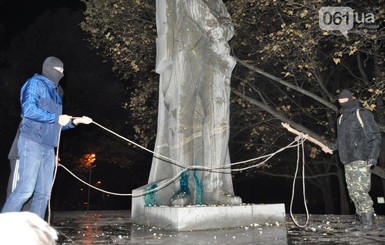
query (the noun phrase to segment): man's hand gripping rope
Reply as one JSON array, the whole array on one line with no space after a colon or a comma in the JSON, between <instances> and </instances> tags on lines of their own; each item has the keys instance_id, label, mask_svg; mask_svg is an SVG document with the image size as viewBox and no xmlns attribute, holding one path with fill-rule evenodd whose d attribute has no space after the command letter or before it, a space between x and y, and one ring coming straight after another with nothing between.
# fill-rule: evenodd
<instances>
[{"instance_id":1,"label":"man's hand gripping rope","mask_svg":"<svg viewBox=\"0 0 385 245\"><path fill-rule=\"evenodd\" d=\"M74 125L83 124L89 124L93 122L94 121L90 118L86 116L79 117L75 117L68 115L64 114L59 116L58 123L62 126L64 126L71 122L71 120Z\"/></svg>"}]
</instances>

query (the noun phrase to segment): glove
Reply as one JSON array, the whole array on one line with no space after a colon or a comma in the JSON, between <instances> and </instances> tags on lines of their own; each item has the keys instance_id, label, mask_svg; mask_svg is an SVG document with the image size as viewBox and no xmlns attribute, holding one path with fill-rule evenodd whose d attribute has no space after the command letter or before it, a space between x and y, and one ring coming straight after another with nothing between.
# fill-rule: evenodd
<instances>
[{"instance_id":1,"label":"glove","mask_svg":"<svg viewBox=\"0 0 385 245\"><path fill-rule=\"evenodd\" d=\"M372 166L372 165L376 165L377 163L376 159L370 159L367 161L367 165Z\"/></svg>"},{"instance_id":2,"label":"glove","mask_svg":"<svg viewBox=\"0 0 385 245\"><path fill-rule=\"evenodd\" d=\"M60 115L58 119L58 123L62 126L65 126L66 125L71 121L72 117L68 115L64 114L62 115Z\"/></svg>"},{"instance_id":3,"label":"glove","mask_svg":"<svg viewBox=\"0 0 385 245\"><path fill-rule=\"evenodd\" d=\"M85 124L89 124L93 122L94 121L90 118L86 116L81 116L83 117L76 117L73 121L73 123L74 125L78 125L80 123Z\"/></svg>"}]
</instances>

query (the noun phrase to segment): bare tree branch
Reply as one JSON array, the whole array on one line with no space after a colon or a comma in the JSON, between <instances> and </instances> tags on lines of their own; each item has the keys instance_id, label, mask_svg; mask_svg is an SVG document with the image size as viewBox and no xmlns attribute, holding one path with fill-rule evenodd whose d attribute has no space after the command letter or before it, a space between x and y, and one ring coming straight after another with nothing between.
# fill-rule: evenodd
<instances>
[{"instance_id":1,"label":"bare tree branch","mask_svg":"<svg viewBox=\"0 0 385 245\"><path fill-rule=\"evenodd\" d=\"M285 122L289 124L294 128L314 138L327 144L328 142L323 139L322 138L322 137L311 130L305 127L300 124L298 124L288 118L284 115L276 111L267 105L262 103L261 102L254 99L237 91L232 90L233 93L252 104L257 106L259 107L279 120L283 122Z\"/></svg>"},{"instance_id":2,"label":"bare tree branch","mask_svg":"<svg viewBox=\"0 0 385 245\"><path fill-rule=\"evenodd\" d=\"M301 93L313 99L326 106L332 110L336 112L338 112L338 108L333 104L314 94L308 91L283 80L269 73L264 71L261 69L246 63L242 60L235 56L234 57L238 63L248 68L249 69L254 71L268 78L285 86Z\"/></svg>"}]
</instances>

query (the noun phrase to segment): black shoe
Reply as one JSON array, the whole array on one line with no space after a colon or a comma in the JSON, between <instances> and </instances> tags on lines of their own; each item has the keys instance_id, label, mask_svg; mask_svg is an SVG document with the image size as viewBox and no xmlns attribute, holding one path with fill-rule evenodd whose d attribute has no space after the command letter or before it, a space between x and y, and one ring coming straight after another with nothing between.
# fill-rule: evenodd
<instances>
[{"instance_id":1,"label":"black shoe","mask_svg":"<svg viewBox=\"0 0 385 245\"><path fill-rule=\"evenodd\" d=\"M360 214L361 218L361 221L362 229L365 231L371 230L375 225L375 219L374 212L370 212L368 213L362 213Z\"/></svg>"}]
</instances>

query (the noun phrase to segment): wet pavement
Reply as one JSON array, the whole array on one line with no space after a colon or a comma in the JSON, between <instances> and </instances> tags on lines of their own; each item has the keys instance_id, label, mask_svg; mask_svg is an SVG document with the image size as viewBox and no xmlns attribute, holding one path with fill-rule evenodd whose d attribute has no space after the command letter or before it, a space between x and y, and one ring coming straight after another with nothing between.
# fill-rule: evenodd
<instances>
[{"instance_id":1,"label":"wet pavement","mask_svg":"<svg viewBox=\"0 0 385 245\"><path fill-rule=\"evenodd\" d=\"M310 215L309 222L304 228L300 228L293 223L289 215L286 220L286 224L251 224L250 226L233 229L202 231L181 232L164 230L153 227L147 227L138 225L131 223L130 215L130 211L72 211L70 212L54 212L52 215L51 224L59 233L59 239L58 244L82 244L86 245L97 244L150 244L183 245L198 244L202 245L211 244L267 244L271 245L296 244L357 244L364 245L385 244L385 216L376 216L377 226L370 231L351 231L351 229L356 223L352 215ZM306 223L306 215L294 215L298 225L302 225Z\"/></svg>"}]
</instances>

